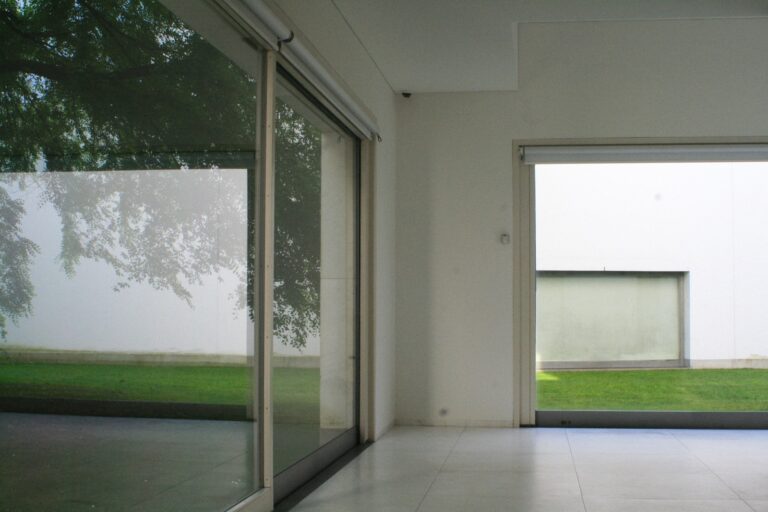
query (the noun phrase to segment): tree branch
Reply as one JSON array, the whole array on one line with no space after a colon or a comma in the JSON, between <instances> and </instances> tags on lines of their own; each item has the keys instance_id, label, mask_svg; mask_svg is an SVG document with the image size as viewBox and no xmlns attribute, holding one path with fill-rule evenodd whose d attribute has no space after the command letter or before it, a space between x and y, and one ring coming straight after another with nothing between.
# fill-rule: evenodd
<instances>
[{"instance_id":1,"label":"tree branch","mask_svg":"<svg viewBox=\"0 0 768 512\"><path fill-rule=\"evenodd\" d=\"M55 50L43 42L43 38L58 36L63 34L50 31L27 32L19 27L19 18L10 11L6 10L0 10L0 20L12 31L22 38L28 40L33 44L41 47L50 52Z\"/></svg>"},{"instance_id":2,"label":"tree branch","mask_svg":"<svg viewBox=\"0 0 768 512\"><path fill-rule=\"evenodd\" d=\"M52 64L22 59L0 61L0 73L29 73L53 80L65 80L80 76L96 80L122 80L143 77L156 72L164 66L157 64L142 65L109 72L98 72L83 68L79 69L71 66Z\"/></svg>"},{"instance_id":3,"label":"tree branch","mask_svg":"<svg viewBox=\"0 0 768 512\"><path fill-rule=\"evenodd\" d=\"M157 47L150 45L145 41L131 36L121 30L119 25L103 14L100 10L95 7L87 0L81 0L81 4L90 12L98 23L108 32L112 34L126 56L130 57L131 53L127 49L121 40L122 39L135 46L138 46L151 53L158 54L159 50Z\"/></svg>"},{"instance_id":4,"label":"tree branch","mask_svg":"<svg viewBox=\"0 0 768 512\"><path fill-rule=\"evenodd\" d=\"M72 77L72 72L64 67L56 65L37 62L29 60L18 59L14 60L0 61L0 73L29 73L54 80L62 80Z\"/></svg>"}]
</instances>

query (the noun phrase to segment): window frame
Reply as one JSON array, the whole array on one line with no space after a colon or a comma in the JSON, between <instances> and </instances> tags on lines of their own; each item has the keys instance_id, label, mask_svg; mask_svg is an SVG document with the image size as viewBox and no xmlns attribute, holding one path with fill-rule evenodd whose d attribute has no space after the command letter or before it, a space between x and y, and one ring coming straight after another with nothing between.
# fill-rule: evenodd
<instances>
[{"instance_id":1,"label":"window frame","mask_svg":"<svg viewBox=\"0 0 768 512\"><path fill-rule=\"evenodd\" d=\"M511 340L513 348L512 372L513 378L513 426L615 428L768 428L768 412L605 411L540 411L536 409L536 270L535 165L524 161L525 147L541 147L567 146L571 147L618 146L638 147L653 146L726 146L731 145L768 144L768 137L639 137L635 138L586 138L518 139L512 141L512 175L513 195L512 202L513 286L512 316L514 325Z\"/></svg>"}]
</instances>

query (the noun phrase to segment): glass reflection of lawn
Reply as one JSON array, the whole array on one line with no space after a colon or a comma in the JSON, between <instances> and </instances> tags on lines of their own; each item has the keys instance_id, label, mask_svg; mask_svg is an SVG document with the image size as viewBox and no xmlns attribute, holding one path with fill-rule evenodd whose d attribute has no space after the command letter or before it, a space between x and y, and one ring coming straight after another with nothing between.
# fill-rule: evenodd
<instances>
[{"instance_id":1,"label":"glass reflection of lawn","mask_svg":"<svg viewBox=\"0 0 768 512\"><path fill-rule=\"evenodd\" d=\"M547 410L569 409L606 410L768 411L768 369L719 369L713 370L671 369L655 370L546 371L537 373L538 409ZM5 362L0 364L0 397L73 398L104 400L130 400L234 405L245 404L250 392L249 369L242 367L209 366L90 365L86 364L22 364ZM319 416L319 392L320 376L318 368L275 368L273 372L274 410L276 422L317 424Z\"/></svg>"},{"instance_id":2,"label":"glass reflection of lawn","mask_svg":"<svg viewBox=\"0 0 768 512\"><path fill-rule=\"evenodd\" d=\"M166 366L67 364L20 364L0 362L0 397L63 398L193 403L227 405L245 405L251 390L250 369L245 367L205 366ZM319 368L277 368L273 370L274 416L275 422L317 424L319 420Z\"/></svg>"}]
</instances>

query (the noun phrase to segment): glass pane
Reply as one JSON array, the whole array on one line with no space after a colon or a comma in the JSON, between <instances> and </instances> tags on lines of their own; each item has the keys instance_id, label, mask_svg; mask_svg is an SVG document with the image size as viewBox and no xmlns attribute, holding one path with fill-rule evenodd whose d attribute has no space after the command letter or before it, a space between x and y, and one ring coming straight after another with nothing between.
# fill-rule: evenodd
<instances>
[{"instance_id":1,"label":"glass pane","mask_svg":"<svg viewBox=\"0 0 768 512\"><path fill-rule=\"evenodd\" d=\"M536 165L537 315L538 409L697 411L768 411L768 340L764 334L764 306L768 293L768 245L762 231L768 219L768 208L764 192L768 186L768 164L764 162L741 163L679 163Z\"/></svg>"},{"instance_id":2,"label":"glass pane","mask_svg":"<svg viewBox=\"0 0 768 512\"><path fill-rule=\"evenodd\" d=\"M50 2L6 1L0 57L0 263L0 451L0 495L7 510L225 510L258 489L253 386L258 384L249 296L253 254L250 235L254 177L258 78L242 70L155 0Z\"/></svg>"},{"instance_id":3,"label":"glass pane","mask_svg":"<svg viewBox=\"0 0 768 512\"><path fill-rule=\"evenodd\" d=\"M279 89L276 111L274 338L273 347L273 388L275 474L280 472L355 425L356 286L356 215L355 140L324 119L299 95L282 85Z\"/></svg>"}]
</instances>

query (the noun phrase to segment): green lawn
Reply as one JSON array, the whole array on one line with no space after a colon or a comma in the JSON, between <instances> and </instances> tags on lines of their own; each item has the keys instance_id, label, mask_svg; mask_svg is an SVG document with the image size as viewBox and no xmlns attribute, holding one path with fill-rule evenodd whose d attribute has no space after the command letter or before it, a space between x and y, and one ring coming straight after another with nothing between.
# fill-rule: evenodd
<instances>
[{"instance_id":1,"label":"green lawn","mask_svg":"<svg viewBox=\"0 0 768 512\"><path fill-rule=\"evenodd\" d=\"M583 371L548 371L537 373L538 409L738 411L768 411L768 370L702 370L675 369L669 370ZM20 364L0 363L0 396L11 397L74 398L112 400L136 400L237 405L246 403L250 387L249 370L241 367L58 364ZM274 412L276 421L288 423L315 423L319 415L319 369L278 368L273 371Z\"/></svg>"},{"instance_id":2,"label":"green lawn","mask_svg":"<svg viewBox=\"0 0 768 512\"><path fill-rule=\"evenodd\" d=\"M638 370L562 371L543 371L537 373L538 409L547 410L671 410L694 411L768 411L768 370L756 369L728 369L708 370L673 369L669 370Z\"/></svg>"},{"instance_id":3,"label":"green lawn","mask_svg":"<svg viewBox=\"0 0 768 512\"><path fill-rule=\"evenodd\" d=\"M71 398L106 400L133 400L235 405L245 404L248 399L250 390L250 375L248 367L231 367L64 364L49 364L43 363L21 364L0 362L0 397ZM277 421L296 422L319 421L319 369L287 368L276 368L273 372L274 414Z\"/></svg>"}]
</instances>

